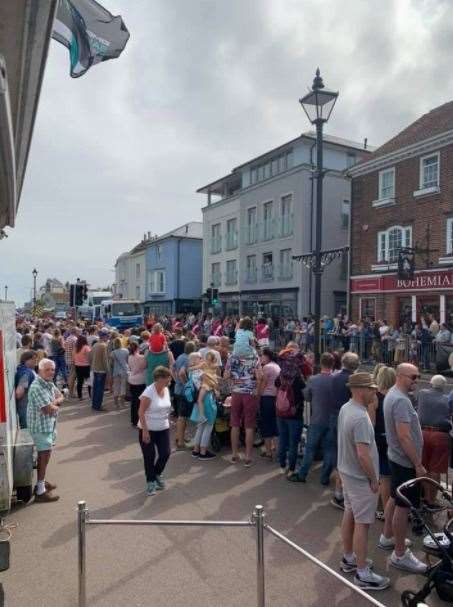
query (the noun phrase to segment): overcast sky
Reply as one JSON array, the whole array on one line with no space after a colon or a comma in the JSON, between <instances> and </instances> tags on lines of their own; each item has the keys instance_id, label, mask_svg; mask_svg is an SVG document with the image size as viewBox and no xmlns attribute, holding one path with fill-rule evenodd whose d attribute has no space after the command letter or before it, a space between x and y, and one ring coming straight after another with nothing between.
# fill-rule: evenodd
<instances>
[{"instance_id":1,"label":"overcast sky","mask_svg":"<svg viewBox=\"0 0 453 607\"><path fill-rule=\"evenodd\" d=\"M0 244L0 297L6 283L9 287L8 296L21 304L30 297L33 266L39 270L38 283L55 276L64 281L82 277L94 286L113 283L115 257L138 243L146 230L158 235L189 220L200 220L205 198L194 190L229 172L235 166L290 139L311 128L297 100L311 83L318 64L327 86L341 92L327 129L327 133L379 146L425 112L453 98L452 45L453 3L448 0L348 0L99 0L112 14L121 14L132 36L120 59L99 64L79 79L70 79L68 51L52 40L24 188L15 227Z\"/></svg>"}]
</instances>

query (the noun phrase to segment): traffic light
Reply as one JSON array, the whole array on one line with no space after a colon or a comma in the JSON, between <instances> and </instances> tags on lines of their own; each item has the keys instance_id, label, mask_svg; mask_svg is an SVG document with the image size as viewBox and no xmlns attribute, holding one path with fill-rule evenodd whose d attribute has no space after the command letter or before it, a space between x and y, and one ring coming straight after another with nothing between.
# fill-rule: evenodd
<instances>
[{"instance_id":1,"label":"traffic light","mask_svg":"<svg viewBox=\"0 0 453 607\"><path fill-rule=\"evenodd\" d=\"M75 286L77 285L71 284L70 287L70 306L73 307L75 306Z\"/></svg>"},{"instance_id":2,"label":"traffic light","mask_svg":"<svg viewBox=\"0 0 453 607\"><path fill-rule=\"evenodd\" d=\"M84 302L87 298L87 296L88 288L87 283L83 283L83 287L82 292L83 300Z\"/></svg>"},{"instance_id":3,"label":"traffic light","mask_svg":"<svg viewBox=\"0 0 453 607\"><path fill-rule=\"evenodd\" d=\"M81 306L86 298L87 292L87 287L86 283L82 283L70 284L70 306L73 307Z\"/></svg>"},{"instance_id":4,"label":"traffic light","mask_svg":"<svg viewBox=\"0 0 453 607\"><path fill-rule=\"evenodd\" d=\"M207 299L210 304L212 303L213 289L214 288L209 287L208 289L207 287L206 295Z\"/></svg>"},{"instance_id":5,"label":"traffic light","mask_svg":"<svg viewBox=\"0 0 453 607\"><path fill-rule=\"evenodd\" d=\"M211 301L212 305L216 305L219 303L218 294L218 289L216 288L212 288L211 290L212 292L211 297Z\"/></svg>"}]
</instances>

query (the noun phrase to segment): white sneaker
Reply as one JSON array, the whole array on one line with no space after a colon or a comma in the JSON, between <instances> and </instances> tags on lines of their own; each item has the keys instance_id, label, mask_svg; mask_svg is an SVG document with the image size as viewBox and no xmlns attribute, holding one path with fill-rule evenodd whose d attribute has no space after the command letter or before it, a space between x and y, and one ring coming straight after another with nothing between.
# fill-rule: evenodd
<instances>
[{"instance_id":1,"label":"white sneaker","mask_svg":"<svg viewBox=\"0 0 453 607\"><path fill-rule=\"evenodd\" d=\"M414 555L408 547L402 557L398 557L393 550L390 560L390 564L396 568L413 573L424 574L427 570L427 565L418 559Z\"/></svg>"},{"instance_id":2,"label":"white sneaker","mask_svg":"<svg viewBox=\"0 0 453 607\"><path fill-rule=\"evenodd\" d=\"M357 572L354 578L354 584L360 588L364 590L383 590L389 587L390 583L390 578L382 576L375 573L368 568L367 567L366 573L361 575L360 576Z\"/></svg>"},{"instance_id":3,"label":"white sneaker","mask_svg":"<svg viewBox=\"0 0 453 607\"><path fill-rule=\"evenodd\" d=\"M393 550L395 546L395 539L394 537L388 538L381 534L380 537L378 544L378 547L383 550ZM410 548L412 545L412 543L410 539L406 538L405 540L405 544L406 548Z\"/></svg>"}]
</instances>

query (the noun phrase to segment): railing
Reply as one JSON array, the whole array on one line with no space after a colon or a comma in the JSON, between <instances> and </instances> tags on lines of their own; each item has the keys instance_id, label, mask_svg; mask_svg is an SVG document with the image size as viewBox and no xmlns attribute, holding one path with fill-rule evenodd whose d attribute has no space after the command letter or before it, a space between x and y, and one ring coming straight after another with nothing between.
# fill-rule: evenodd
<instances>
[{"instance_id":1,"label":"railing","mask_svg":"<svg viewBox=\"0 0 453 607\"><path fill-rule=\"evenodd\" d=\"M214 287L220 287L221 285L221 272L215 272L217 273L213 273L211 278L211 282Z\"/></svg>"},{"instance_id":2,"label":"railing","mask_svg":"<svg viewBox=\"0 0 453 607\"><path fill-rule=\"evenodd\" d=\"M245 282L249 284L253 284L257 282L257 271L256 267L254 268L250 268L246 269L245 280Z\"/></svg>"},{"instance_id":3,"label":"railing","mask_svg":"<svg viewBox=\"0 0 453 607\"><path fill-rule=\"evenodd\" d=\"M226 250L232 250L237 248L238 246L238 235L237 231L233 232L228 232L226 236Z\"/></svg>"},{"instance_id":4,"label":"railing","mask_svg":"<svg viewBox=\"0 0 453 607\"><path fill-rule=\"evenodd\" d=\"M238 274L237 270L233 270L235 271L227 271L226 276L225 284L228 285L233 285L237 284L238 280Z\"/></svg>"},{"instance_id":5,"label":"railing","mask_svg":"<svg viewBox=\"0 0 453 607\"><path fill-rule=\"evenodd\" d=\"M247 224L245 230L245 244L248 245L256 244L258 241L258 225L259 224L256 223L252 224Z\"/></svg>"},{"instance_id":6,"label":"railing","mask_svg":"<svg viewBox=\"0 0 453 607\"><path fill-rule=\"evenodd\" d=\"M263 265L262 268L262 281L265 282L273 281L274 277L274 267L271 263L267 265Z\"/></svg>"},{"instance_id":7,"label":"railing","mask_svg":"<svg viewBox=\"0 0 453 607\"><path fill-rule=\"evenodd\" d=\"M77 513L78 543L78 607L87 607L87 550L86 531L88 525L109 526L150 526L233 527L255 527L256 555L257 607L266 607L265 582L265 555L264 530L283 542L307 558L313 563L334 577L350 589L377 607L386 607L304 549L264 522L265 516L263 506L256 504L249 521L178 520L140 520L128 519L124 520L106 519L92 519L85 501L79 501Z\"/></svg>"},{"instance_id":8,"label":"railing","mask_svg":"<svg viewBox=\"0 0 453 607\"><path fill-rule=\"evenodd\" d=\"M222 240L221 236L217 236L219 237L212 237L210 241L210 253L212 254L216 254L221 252L222 246Z\"/></svg>"}]
</instances>

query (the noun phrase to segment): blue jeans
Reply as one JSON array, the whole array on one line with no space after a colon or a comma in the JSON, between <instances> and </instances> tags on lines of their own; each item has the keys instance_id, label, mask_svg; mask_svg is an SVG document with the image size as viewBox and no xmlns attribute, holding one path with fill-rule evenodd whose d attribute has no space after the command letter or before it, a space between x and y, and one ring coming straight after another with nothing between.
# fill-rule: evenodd
<instances>
[{"instance_id":1,"label":"blue jeans","mask_svg":"<svg viewBox=\"0 0 453 607\"><path fill-rule=\"evenodd\" d=\"M296 466L298 445L301 438L302 428L303 424L301 420L277 417L277 425L279 434L278 453L279 464L282 468L286 467L287 461L289 470L293 472Z\"/></svg>"},{"instance_id":2,"label":"blue jeans","mask_svg":"<svg viewBox=\"0 0 453 607\"><path fill-rule=\"evenodd\" d=\"M25 406L18 406L17 409L17 414L19 421L19 425L21 429L23 429L27 428L27 407Z\"/></svg>"},{"instance_id":3,"label":"blue jeans","mask_svg":"<svg viewBox=\"0 0 453 607\"><path fill-rule=\"evenodd\" d=\"M94 372L93 376L92 397L92 408L96 410L100 410L102 406L105 385L106 379L106 373Z\"/></svg>"},{"instance_id":4,"label":"blue jeans","mask_svg":"<svg viewBox=\"0 0 453 607\"><path fill-rule=\"evenodd\" d=\"M52 356L51 358L55 365L54 383L56 383L59 373L62 378L65 385L66 385L68 381L68 377L66 363L64 354L57 356Z\"/></svg>"},{"instance_id":5,"label":"blue jeans","mask_svg":"<svg viewBox=\"0 0 453 607\"><path fill-rule=\"evenodd\" d=\"M323 451L323 463L321 475L321 484L328 484L332 470L332 467L330 462L331 436L331 432L328 425L310 424L308 430L307 441L302 465L298 471L298 475L302 478L306 478L309 472L319 445L321 443Z\"/></svg>"}]
</instances>

